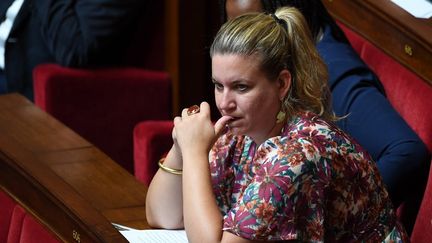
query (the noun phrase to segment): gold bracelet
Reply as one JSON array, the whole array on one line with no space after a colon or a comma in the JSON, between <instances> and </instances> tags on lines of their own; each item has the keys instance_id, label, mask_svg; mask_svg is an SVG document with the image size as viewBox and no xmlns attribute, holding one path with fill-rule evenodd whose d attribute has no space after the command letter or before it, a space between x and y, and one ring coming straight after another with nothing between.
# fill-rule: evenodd
<instances>
[{"instance_id":1,"label":"gold bracelet","mask_svg":"<svg viewBox=\"0 0 432 243\"><path fill-rule=\"evenodd\" d=\"M165 161L165 157L164 157L159 160L158 165L163 171L173 174L178 175L182 175L182 169L175 169L164 166L163 163Z\"/></svg>"}]
</instances>

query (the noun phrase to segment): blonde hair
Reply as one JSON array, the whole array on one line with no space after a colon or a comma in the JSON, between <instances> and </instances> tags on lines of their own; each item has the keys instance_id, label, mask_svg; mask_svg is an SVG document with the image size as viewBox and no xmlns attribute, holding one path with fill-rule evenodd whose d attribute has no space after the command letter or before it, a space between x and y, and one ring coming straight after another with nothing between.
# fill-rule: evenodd
<instances>
[{"instance_id":1,"label":"blonde hair","mask_svg":"<svg viewBox=\"0 0 432 243\"><path fill-rule=\"evenodd\" d=\"M270 80L276 80L283 69L289 70L292 78L290 90L282 102L282 109L290 116L296 112L304 110L313 112L326 119L336 120L331 105L330 92L327 83L328 75L326 66L320 57L316 49L306 22L303 16L296 8L290 7L278 8L274 16L262 13L251 13L240 16L225 23L216 35L210 50L211 58L216 54L233 54L245 56L256 55L261 62L261 68Z\"/></svg>"}]
</instances>

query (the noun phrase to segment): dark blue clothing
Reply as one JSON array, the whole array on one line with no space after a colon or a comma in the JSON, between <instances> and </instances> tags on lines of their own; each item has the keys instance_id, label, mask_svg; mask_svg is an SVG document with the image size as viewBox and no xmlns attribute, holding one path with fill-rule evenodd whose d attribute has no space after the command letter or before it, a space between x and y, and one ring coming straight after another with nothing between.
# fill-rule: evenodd
<instances>
[{"instance_id":1,"label":"dark blue clothing","mask_svg":"<svg viewBox=\"0 0 432 243\"><path fill-rule=\"evenodd\" d=\"M411 185L418 185L426 183L427 178L417 178L422 170L428 167L430 160L430 154L422 141L393 108L386 98L382 84L361 59L349 44L335 39L329 28L325 28L323 39L316 45L329 70L329 83L332 94L333 109L338 116L349 116L339 121L338 125L357 140L371 155L377 163L380 172L386 185L391 198L396 207L403 201L410 197Z\"/></svg>"},{"instance_id":2,"label":"dark blue clothing","mask_svg":"<svg viewBox=\"0 0 432 243\"><path fill-rule=\"evenodd\" d=\"M67 0L25 0L17 16L5 45L5 64L4 73L6 77L8 92L19 92L32 99L33 93L32 70L36 65L49 62L71 67L89 67L97 65L117 65L123 52L126 47L139 17L143 12L148 1L136 0L79 0L75 1ZM14 0L0 0L0 20L4 19L6 11Z\"/></svg>"},{"instance_id":3,"label":"dark blue clothing","mask_svg":"<svg viewBox=\"0 0 432 243\"><path fill-rule=\"evenodd\" d=\"M7 93L7 85L5 77L2 69L0 69L0 95L3 94Z\"/></svg>"}]
</instances>

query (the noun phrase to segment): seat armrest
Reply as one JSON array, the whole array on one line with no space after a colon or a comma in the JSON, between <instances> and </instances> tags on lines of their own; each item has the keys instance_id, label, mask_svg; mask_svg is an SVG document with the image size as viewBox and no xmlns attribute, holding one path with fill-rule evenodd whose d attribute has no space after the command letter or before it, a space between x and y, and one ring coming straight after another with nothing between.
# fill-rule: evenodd
<instances>
[{"instance_id":1,"label":"seat armrest","mask_svg":"<svg viewBox=\"0 0 432 243\"><path fill-rule=\"evenodd\" d=\"M164 121L144 121L137 124L134 130L134 151L135 173L135 177L147 185L149 185L151 180L158 168L157 161L168 152L172 145L172 136L173 122L169 119Z\"/></svg>"}]
</instances>

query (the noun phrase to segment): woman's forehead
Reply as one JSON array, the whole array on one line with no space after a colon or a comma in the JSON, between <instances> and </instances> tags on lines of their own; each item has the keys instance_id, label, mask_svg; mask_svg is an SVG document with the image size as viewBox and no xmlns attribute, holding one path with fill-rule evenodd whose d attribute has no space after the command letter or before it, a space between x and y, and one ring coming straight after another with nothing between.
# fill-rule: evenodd
<instances>
[{"instance_id":1,"label":"woman's forehead","mask_svg":"<svg viewBox=\"0 0 432 243\"><path fill-rule=\"evenodd\" d=\"M218 54L213 56L212 61L212 75L214 80L220 82L226 81L243 80L248 80L256 78L258 76L262 76L263 74L260 69L260 64L259 59L253 56L245 56L233 54Z\"/></svg>"},{"instance_id":2,"label":"woman's forehead","mask_svg":"<svg viewBox=\"0 0 432 243\"><path fill-rule=\"evenodd\" d=\"M230 69L237 70L246 70L255 69L260 67L260 59L255 55L248 56L237 54L215 54L212 58L212 68L215 69L221 70L221 71Z\"/></svg>"}]
</instances>

